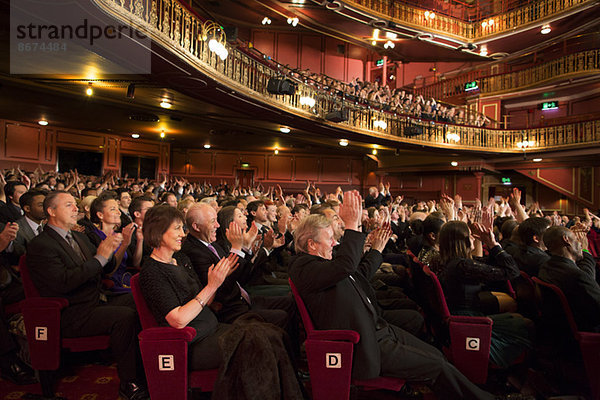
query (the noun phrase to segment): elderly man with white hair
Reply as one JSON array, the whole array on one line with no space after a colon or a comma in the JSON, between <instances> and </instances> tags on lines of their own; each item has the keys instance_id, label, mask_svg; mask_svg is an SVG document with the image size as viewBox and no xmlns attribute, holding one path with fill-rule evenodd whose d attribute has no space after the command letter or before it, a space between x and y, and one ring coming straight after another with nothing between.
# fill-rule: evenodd
<instances>
[{"instance_id":1,"label":"elderly man with white hair","mask_svg":"<svg viewBox=\"0 0 600 400\"><path fill-rule=\"evenodd\" d=\"M360 340L355 349L352 373L353 378L364 379L386 376L412 380L423 380L430 383L440 398L449 399L493 399L494 396L478 388L449 363L437 349L421 341L407 332L387 322L381 315L380 309L374 305L375 299L370 299L369 278L375 273L377 262L361 263L365 235L358 231L362 212L361 197L357 192L346 192L338 215L345 224L344 235L334 257L332 251L336 242L330 221L324 215L311 215L301 222L294 234L297 255L290 265L290 276L309 310L316 328L323 330L351 329L360 333ZM381 262L381 251L391 234L389 226L381 228L373 235L371 257Z\"/></svg>"}]
</instances>

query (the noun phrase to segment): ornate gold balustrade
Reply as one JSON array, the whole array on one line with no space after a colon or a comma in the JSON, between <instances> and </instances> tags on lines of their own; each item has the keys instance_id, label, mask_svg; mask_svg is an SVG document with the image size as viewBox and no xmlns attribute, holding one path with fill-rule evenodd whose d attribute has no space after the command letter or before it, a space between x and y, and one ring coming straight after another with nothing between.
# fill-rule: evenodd
<instances>
[{"instance_id":1,"label":"ornate gold balustrade","mask_svg":"<svg viewBox=\"0 0 600 400\"><path fill-rule=\"evenodd\" d=\"M452 78L440 81L434 84L415 89L415 92L426 97L431 97L442 100L446 98L464 93L464 84L476 80L481 94L489 95L516 91L525 89L558 79L570 78L585 74L600 73L600 49L595 49L575 53L528 68L513 72L484 77L477 76L479 71L474 71Z\"/></svg>"},{"instance_id":2,"label":"ornate gold balustrade","mask_svg":"<svg viewBox=\"0 0 600 400\"><path fill-rule=\"evenodd\" d=\"M379 138L397 142L441 148L508 153L523 152L518 143L525 140L531 143L527 151L534 151L567 147L600 144L600 120L521 131L491 129L425 122L387 112L367 108L346 102L340 98L300 82L294 96L270 95L266 90L268 79L278 77L278 73L268 65L235 48L228 47L229 56L223 61L215 53L211 52L201 34L202 21L175 0L94 0L96 4L119 21L129 23L142 31L154 41L213 79L260 102L268 104L298 116L323 124L358 133L366 137ZM325 116L331 109L338 109L343 106L349 110L348 121L336 124L325 120ZM314 107L302 106L300 100L303 96L311 97L317 101ZM412 128L413 136L406 135Z\"/></svg>"},{"instance_id":3,"label":"ornate gold balustrade","mask_svg":"<svg viewBox=\"0 0 600 400\"><path fill-rule=\"evenodd\" d=\"M458 18L449 17L438 12L434 19L425 17L425 12L430 12L430 10L390 0L344 0L344 3L368 13L376 15L380 18L388 19L396 23L453 36L468 41L475 41L510 31L516 28L540 22L563 13L587 4L592 4L594 0L540 0L508 12L491 16L485 18L486 23L484 28L479 19L474 22L466 22ZM492 26L486 22L493 18Z\"/></svg>"}]
</instances>

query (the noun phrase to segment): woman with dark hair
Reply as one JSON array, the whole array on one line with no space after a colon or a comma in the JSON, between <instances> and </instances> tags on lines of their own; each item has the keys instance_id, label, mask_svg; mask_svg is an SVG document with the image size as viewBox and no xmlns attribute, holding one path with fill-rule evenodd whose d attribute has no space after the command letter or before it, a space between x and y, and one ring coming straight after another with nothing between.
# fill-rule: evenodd
<instances>
[{"instance_id":1,"label":"woman with dark hair","mask_svg":"<svg viewBox=\"0 0 600 400\"><path fill-rule=\"evenodd\" d=\"M222 355L217 339L228 330L229 325L218 323L217 318L209 307L216 292L228 275L236 268L237 256L230 255L209 268L207 285L203 287L194 270L188 257L180 251L182 241L185 236L183 229L183 215L176 208L166 205L159 205L148 210L145 216L143 228L144 239L153 249L151 255L145 260L140 273L140 288L150 310L159 324L179 329L188 326L195 328L196 334L189 347L190 369L195 370L217 368L221 361Z\"/></svg>"},{"instance_id":2,"label":"woman with dark hair","mask_svg":"<svg viewBox=\"0 0 600 400\"><path fill-rule=\"evenodd\" d=\"M259 231L254 223L248 230L246 217L239 208L232 206L223 207L218 213L217 218L219 225L216 236L216 242L227 252L232 248L227 237L226 232L232 222L238 225L241 229L243 233L243 249L246 254L244 258L251 260L256 252L257 253L251 264L243 267L249 271L246 282L249 286L249 291L254 294L273 295L286 295L289 291L288 278L287 274L280 272L275 272L271 267L269 256L271 250L284 242L284 237L277 239L274 238L274 232L270 229L263 237L263 242L253 246Z\"/></svg>"},{"instance_id":3,"label":"woman with dark hair","mask_svg":"<svg viewBox=\"0 0 600 400\"><path fill-rule=\"evenodd\" d=\"M94 225L87 233L90 240L96 247L108 236L116 233L120 227L121 221L121 213L116 193L111 191L104 191L91 203L90 212L90 220ZM105 272L115 285L110 290L116 292L130 292L130 285L131 273L127 271L127 249L131 241L132 236L136 228L135 224L131 223L122 228L123 241L104 268Z\"/></svg>"},{"instance_id":4,"label":"woman with dark hair","mask_svg":"<svg viewBox=\"0 0 600 400\"><path fill-rule=\"evenodd\" d=\"M520 272L514 260L497 242L491 229L475 222L472 226L473 234L466 223L459 221L450 221L442 226L439 236L439 250L443 269L440 278L451 314L474 316L488 315L493 321L490 360L499 367L508 367L519 357L526 348L531 347L530 334L531 322L519 314L506 312L501 313L505 307L503 298L509 296L496 292L490 292L485 285L501 282L502 283L519 276ZM482 242L489 250L489 258L484 262L473 259L472 252L475 248L473 237Z\"/></svg>"}]
</instances>

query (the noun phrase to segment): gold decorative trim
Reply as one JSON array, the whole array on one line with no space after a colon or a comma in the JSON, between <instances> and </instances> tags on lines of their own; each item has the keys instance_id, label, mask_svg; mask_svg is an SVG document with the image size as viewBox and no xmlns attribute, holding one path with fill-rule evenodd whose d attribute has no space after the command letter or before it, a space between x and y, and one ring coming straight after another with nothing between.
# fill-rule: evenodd
<instances>
[{"instance_id":1,"label":"gold decorative trim","mask_svg":"<svg viewBox=\"0 0 600 400\"><path fill-rule=\"evenodd\" d=\"M572 183L573 191L570 191L540 176L540 168L536 169L536 177L541 181L549 185L550 186L554 187L574 196L575 196L575 169L577 168L572 167Z\"/></svg>"}]
</instances>

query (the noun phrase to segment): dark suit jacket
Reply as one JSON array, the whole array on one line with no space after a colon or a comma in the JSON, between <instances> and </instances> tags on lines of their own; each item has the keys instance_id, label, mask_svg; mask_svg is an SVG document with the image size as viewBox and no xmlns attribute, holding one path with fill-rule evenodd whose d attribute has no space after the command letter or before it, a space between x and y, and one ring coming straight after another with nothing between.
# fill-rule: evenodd
<instances>
[{"instance_id":1,"label":"dark suit jacket","mask_svg":"<svg viewBox=\"0 0 600 400\"><path fill-rule=\"evenodd\" d=\"M249 306L241 296L240 290L238 286L238 280L242 286L248 273L247 269L251 266L246 258L242 259L240 258L238 267L223 283L217 291L214 301L220 304L223 308L212 307L216 314L219 321L228 323L232 322L238 317L249 310ZM209 267L228 254L216 243L212 243L220 257L218 257L205 245L201 241L189 233L185 240L181 251L189 257L195 270L203 285L207 285L207 276Z\"/></svg>"},{"instance_id":2,"label":"dark suit jacket","mask_svg":"<svg viewBox=\"0 0 600 400\"><path fill-rule=\"evenodd\" d=\"M365 234L353 231L346 231L333 259L327 260L320 257L302 253L297 255L291 262L289 272L292 279L309 311L317 329L350 329L360 333L360 340L355 349L352 373L353 378L365 379L379 376L381 367L380 351L376 335L378 319L365 299L360 296L354 285L360 286L368 295L367 288L363 286L374 273L381 262L381 255L376 251L371 251L373 258L379 254L379 259L361 263ZM352 274L354 282L349 278Z\"/></svg>"},{"instance_id":3,"label":"dark suit jacket","mask_svg":"<svg viewBox=\"0 0 600 400\"><path fill-rule=\"evenodd\" d=\"M558 286L564 293L568 301L579 329L583 331L600 331L600 288L598 284L595 280L595 260L589 253L584 252L584 258L577 264L571 260L561 257L552 255L548 261L540 268L539 275L540 279Z\"/></svg>"},{"instance_id":4,"label":"dark suit jacket","mask_svg":"<svg viewBox=\"0 0 600 400\"><path fill-rule=\"evenodd\" d=\"M32 230L29 224L26 220L26 217L23 217L16 221L19 227L19 230L15 239L13 242L13 254L18 264L18 260L21 255L25 254L27 245L32 239L36 237L36 233Z\"/></svg>"},{"instance_id":5,"label":"dark suit jacket","mask_svg":"<svg viewBox=\"0 0 600 400\"><path fill-rule=\"evenodd\" d=\"M542 250L529 246L520 246L515 249L514 248L508 253L512 255L520 270L525 272L531 276L537 276L542 265L550 259L550 256Z\"/></svg>"},{"instance_id":6,"label":"dark suit jacket","mask_svg":"<svg viewBox=\"0 0 600 400\"><path fill-rule=\"evenodd\" d=\"M78 261L73 249L52 227L46 226L43 232L29 243L26 260L33 283L42 297L63 297L69 301L69 306L62 311L61 324L67 326L74 323L84 314L100 304L102 266L98 260L94 258L95 250L85 235L78 232L72 232L73 236L86 257L86 261L82 263Z\"/></svg>"},{"instance_id":7,"label":"dark suit jacket","mask_svg":"<svg viewBox=\"0 0 600 400\"><path fill-rule=\"evenodd\" d=\"M21 208L13 204L9 201L8 203L4 203L0 204L0 222L4 223L11 222L15 222L23 216Z\"/></svg>"}]
</instances>

